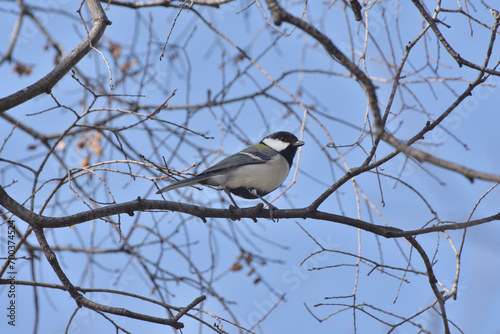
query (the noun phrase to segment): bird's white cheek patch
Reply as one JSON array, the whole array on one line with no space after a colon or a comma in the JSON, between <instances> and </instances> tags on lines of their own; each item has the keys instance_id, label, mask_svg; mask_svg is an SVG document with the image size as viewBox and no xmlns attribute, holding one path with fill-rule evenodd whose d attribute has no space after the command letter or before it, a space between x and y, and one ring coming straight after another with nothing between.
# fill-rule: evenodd
<instances>
[{"instance_id":1,"label":"bird's white cheek patch","mask_svg":"<svg viewBox=\"0 0 500 334\"><path fill-rule=\"evenodd\" d=\"M290 144L291 143L284 142L278 139L272 138L266 138L263 140L264 144L265 144L271 148L279 152L285 150Z\"/></svg>"}]
</instances>

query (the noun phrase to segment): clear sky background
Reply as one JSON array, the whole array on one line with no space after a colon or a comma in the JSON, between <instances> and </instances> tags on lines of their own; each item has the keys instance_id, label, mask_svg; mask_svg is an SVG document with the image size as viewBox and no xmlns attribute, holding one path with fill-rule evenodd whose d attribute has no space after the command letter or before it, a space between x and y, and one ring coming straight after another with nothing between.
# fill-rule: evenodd
<instances>
[{"instance_id":1,"label":"clear sky background","mask_svg":"<svg viewBox=\"0 0 500 334\"><path fill-rule=\"evenodd\" d=\"M356 259L344 253L356 254L361 247L361 256L404 268L411 247L403 240L385 239L335 223L309 220L239 221L210 220L205 224L199 219L172 213L140 214L140 222L168 236L182 219L189 228L190 260L206 271L213 255L216 261L214 289L230 303L233 315L247 328L263 317L284 293L285 298L254 331L266 333L353 333L354 323L352 310L341 312L320 323L308 311L322 319L340 308L315 304L336 302L352 304L350 299L324 299L352 294L355 288L358 303L406 316L420 311L435 299L425 277L407 273L405 282L376 271L367 266L336 266L356 263ZM161 7L134 10L112 6L105 12L112 22L100 43L112 70L116 94L140 94L139 104L158 106L177 88L176 94L169 102L169 107L205 103L209 92L214 97L236 74L250 65L246 60L236 61L237 51L207 28L193 12ZM309 37L296 30L290 37L280 37L274 48L259 57L279 35L271 31L257 6L246 1L224 4L220 8L196 7L200 14L253 57L275 79L290 70L324 70L340 75L328 75L317 73L289 75L279 83L296 95L300 90L302 103L316 106L316 114L352 168L361 164L366 155L352 144L358 140L361 128L366 115L366 98L360 86ZM302 111L294 104L291 117L283 106L271 98L262 97L194 111L186 126L213 139L188 134L189 140L206 149L202 152L187 144L180 145L182 156L175 155L168 167L181 170L201 161L198 171L274 131L285 130L300 134ZM434 131L415 147L442 158L485 172L499 174L500 78L492 77L457 109L441 130ZM458 298L447 302L448 318L465 333L500 333L499 313L500 285L500 226L495 222L468 229L463 253ZM405 69L411 72L435 60L425 58L426 47L432 57L440 56L439 76L456 80L430 84L423 79L437 77L428 68L415 75L408 74L408 85L420 104L403 88L386 127L402 140L410 138L424 126L426 121L440 115L478 74L474 70L459 67L441 46L438 50L434 35L427 33L427 41L418 45ZM433 218L429 210L416 193L390 179L367 173L355 179L366 197L377 208L380 216L361 197L359 206L351 183L347 183L321 205L320 210L408 230L420 228ZM383 166L383 173L397 176L413 187L437 210L442 221L465 222L479 199L494 183L477 180L472 183L461 175L425 163L420 166L401 155ZM404 46L422 30L420 14L408 1L395 10L392 3L375 4L369 11L370 32L377 43L368 42L366 67L378 86L378 99L383 106L391 93L392 77L379 52L398 64L402 54L397 37ZM57 256L74 285L118 289L155 298L151 284L136 262L124 256L79 254L61 251ZM344 173L335 150L326 148L336 161L329 161L321 148L330 143L321 126L308 116L297 183L273 204L282 209L307 206ZM13 64L3 63L0 67L0 96L6 96L23 88L45 75L53 67L54 53L39 30L26 21L13 57L34 68L29 77L13 74ZM101 220L46 232L50 245L82 247L113 248L120 244L115 232ZM473 22L473 37L465 17L451 14L440 17L450 28L441 27L446 38L463 58L481 63L491 33ZM53 100L44 94L6 113L45 134L63 132L75 118L70 111L59 109L32 115L55 105ZM315 25L350 56L351 46L343 9L329 3L310 1L304 19ZM69 53L85 34L73 2L55 2L51 5L72 15L36 11L45 27ZM66 292L39 288L40 322L39 333L63 333L76 305ZM444 235L428 234L417 238L431 258L436 253L435 274L444 285L450 288L455 272L455 257ZM119 174L102 172L118 204L139 197L158 200L152 181ZM18 285L18 324L14 330L5 323L6 287L0 286L0 333L28 333L33 331L33 289ZM0 158L38 165L47 150L17 128L0 154ZM176 143L162 127L150 121L157 138L164 138L164 147L153 147L144 132L131 129L125 135L140 153L161 165L160 155L169 156ZM23 203L31 194L32 176L0 160L0 185L18 182L5 190L16 200ZM107 320L90 310L79 310L68 333L106 333L114 330ZM254 93L270 81L254 66L227 91L226 100ZM158 316L166 316L159 307L114 295L95 293L85 295L94 301ZM186 189L166 194L167 199L224 208L219 191ZM52 91L60 103L81 111L82 89L68 74ZM141 255L157 260L178 275L192 275L186 261L171 251L158 260L158 247L141 247ZM229 271L242 249L248 249L268 260L265 265L255 265L263 281L254 285L255 275L248 275L249 267L237 272ZM109 89L107 68L100 55L92 51L78 66L79 73L102 79L102 87ZM13 3L0 2L0 51L6 50L18 8ZM145 87L139 91L139 75L121 84L120 65L134 59L142 64L149 61ZM184 306L202 293L186 284L168 282L170 304ZM499 211L500 191L495 188L478 206L471 219L493 215ZM358 310L355 317L357 333L386 333L390 329ZM116 317L112 318L132 333L164 333L164 326ZM429 312L414 319L433 334L443 332L441 318ZM353 44L357 61L364 45L364 27L355 23L349 10ZM43 213L49 216L78 213L89 208L77 201L69 201L64 213L50 205ZM180 124L186 121L186 110L179 107L162 111L157 118ZM60 283L45 259L36 271L38 281ZM493 17L481 4L469 2L471 14L492 25ZM68 149L64 156L69 167L78 167L87 152ZM209 293L203 309L228 318L228 313ZM50 160L44 181L66 175L56 162ZM128 57L115 60L107 50L109 43L119 43ZM32 280L28 262L18 261L18 280ZM13 126L0 118L0 146ZM199 323L184 317L185 333L198 333ZM137 119L121 117L109 125L116 128L133 124ZM121 216L124 235L137 217ZM320 249L304 230L326 248L336 250L307 257ZM411 265L419 272L425 268L414 250ZM160 52L175 20L164 60L159 60ZM106 159L123 159L122 155L105 146ZM377 159L393 151L391 146L380 144ZM417 328L409 325L397 329L395 333L417 333ZM4 254L6 227L1 226L0 254ZM61 202L74 193L66 186L57 199ZM41 189L37 211L52 187ZM462 232L448 233L456 246L460 244ZM290 101L284 93L273 87L269 94ZM104 190L97 190L97 201L110 201ZM303 2L292 5L292 14L300 16ZM134 238L138 242L151 238L145 230ZM88 124L105 116L104 112L91 114ZM493 48L492 63L499 61L500 49ZM88 181L88 187L103 187L95 178ZM239 245L224 237L224 233L236 235ZM243 206L256 205L256 201L237 200ZM15 225L24 232L26 224L18 219ZM400 33L387 38L387 33L399 27ZM110 107L102 98L95 107ZM279 30L290 32L291 26L284 24ZM186 243L180 235L170 241ZM227 128L231 116L236 127ZM151 174L134 166L136 173ZM365 150L370 148L368 138L363 143ZM75 147L77 142L66 142L67 147ZM206 322L215 323L214 319L205 315ZM238 331L225 323L230 333ZM293 171L284 185L291 183ZM331 269L313 270L328 265Z\"/></svg>"}]
</instances>

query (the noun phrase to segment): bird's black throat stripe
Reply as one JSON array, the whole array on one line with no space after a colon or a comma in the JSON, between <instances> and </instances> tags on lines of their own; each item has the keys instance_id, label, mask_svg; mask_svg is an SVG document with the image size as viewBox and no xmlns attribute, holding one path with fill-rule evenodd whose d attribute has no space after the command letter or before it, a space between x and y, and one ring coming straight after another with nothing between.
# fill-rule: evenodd
<instances>
[{"instance_id":1,"label":"bird's black throat stripe","mask_svg":"<svg viewBox=\"0 0 500 334\"><path fill-rule=\"evenodd\" d=\"M287 161L290 167L292 166L295 155L297 151L297 147L292 145L291 145L284 150L280 152L279 152Z\"/></svg>"}]
</instances>

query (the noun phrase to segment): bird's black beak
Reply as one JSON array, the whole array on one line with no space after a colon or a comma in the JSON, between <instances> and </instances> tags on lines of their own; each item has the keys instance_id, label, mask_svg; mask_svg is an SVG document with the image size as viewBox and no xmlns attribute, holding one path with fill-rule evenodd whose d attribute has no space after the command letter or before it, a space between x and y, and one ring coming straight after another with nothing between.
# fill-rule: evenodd
<instances>
[{"instance_id":1,"label":"bird's black beak","mask_svg":"<svg viewBox=\"0 0 500 334\"><path fill-rule=\"evenodd\" d=\"M294 143L293 142L293 146L298 147L303 146L305 143L302 141L299 140L297 141Z\"/></svg>"}]
</instances>

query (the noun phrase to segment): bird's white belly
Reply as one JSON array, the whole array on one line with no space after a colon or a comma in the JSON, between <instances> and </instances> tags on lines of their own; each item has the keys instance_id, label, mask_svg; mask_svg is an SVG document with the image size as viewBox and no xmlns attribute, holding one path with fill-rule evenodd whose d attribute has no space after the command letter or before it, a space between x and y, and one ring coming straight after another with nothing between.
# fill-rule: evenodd
<instances>
[{"instance_id":1,"label":"bird's white belly","mask_svg":"<svg viewBox=\"0 0 500 334\"><path fill-rule=\"evenodd\" d=\"M289 170L288 162L281 155L277 155L276 157L266 163L260 164L255 164L237 167L226 176L219 179L220 185L226 188L231 189L242 187L252 187L264 192L268 193L279 187L285 180L288 174Z\"/></svg>"}]
</instances>

